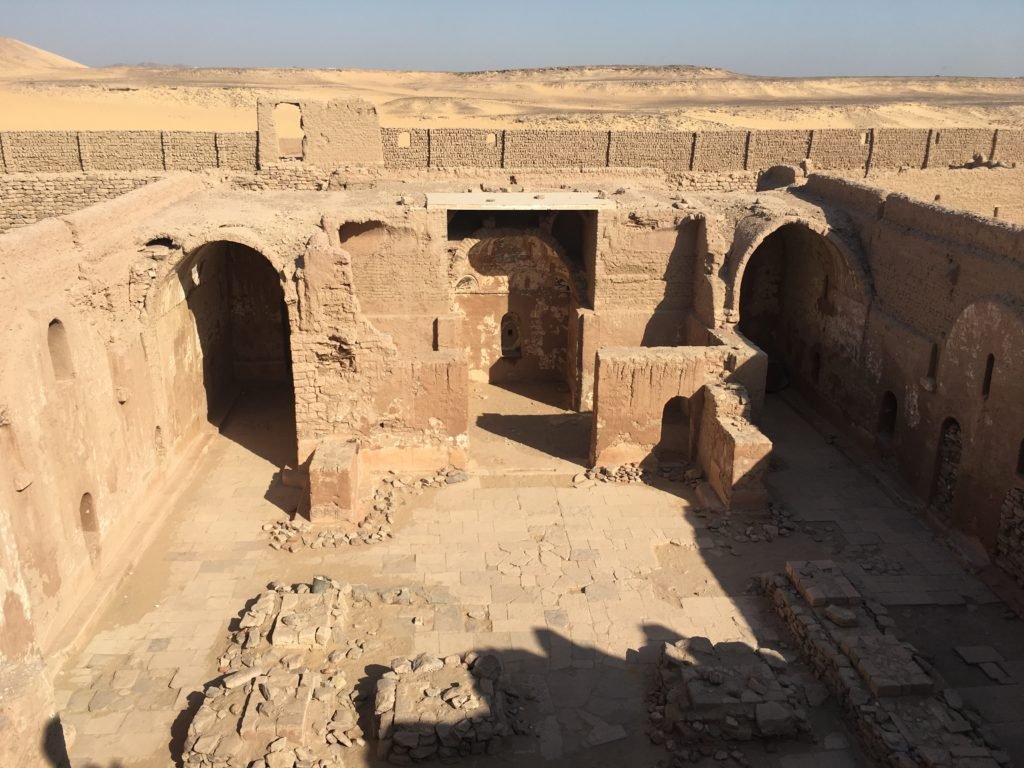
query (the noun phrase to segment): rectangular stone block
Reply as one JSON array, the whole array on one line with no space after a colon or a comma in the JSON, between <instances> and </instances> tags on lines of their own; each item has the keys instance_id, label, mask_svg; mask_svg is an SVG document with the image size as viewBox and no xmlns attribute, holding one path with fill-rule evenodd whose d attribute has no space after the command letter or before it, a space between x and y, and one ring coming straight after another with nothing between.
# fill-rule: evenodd
<instances>
[{"instance_id":1,"label":"rectangular stone block","mask_svg":"<svg viewBox=\"0 0 1024 768\"><path fill-rule=\"evenodd\" d=\"M360 511L358 487L358 443L333 439L328 439L318 444L310 465L310 521L315 522L357 524L365 519L365 514Z\"/></svg>"}]
</instances>

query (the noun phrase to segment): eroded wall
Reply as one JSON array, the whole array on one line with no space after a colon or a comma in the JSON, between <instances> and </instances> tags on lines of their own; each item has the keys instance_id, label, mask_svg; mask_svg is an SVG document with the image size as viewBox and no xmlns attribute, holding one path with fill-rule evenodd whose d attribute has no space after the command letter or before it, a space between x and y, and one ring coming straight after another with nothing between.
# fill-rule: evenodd
<instances>
[{"instance_id":1,"label":"eroded wall","mask_svg":"<svg viewBox=\"0 0 1024 768\"><path fill-rule=\"evenodd\" d=\"M844 374L842 398L851 421L868 437L877 435L886 392L894 396L896 412L891 435L885 435L883 449L894 457L925 506L940 492L941 439L945 425L952 419L960 426L962 446L959 472L944 521L978 538L993 553L1000 530L1000 512L1007 494L1021 483L1017 468L1024 428L1021 400L1024 287L1024 230L967 214L961 214L838 179L812 177L804 193L811 199L841 206L846 227L855 230L869 268L874 299L863 327L859 365ZM989 355L995 361L986 385Z\"/></svg>"}]
</instances>

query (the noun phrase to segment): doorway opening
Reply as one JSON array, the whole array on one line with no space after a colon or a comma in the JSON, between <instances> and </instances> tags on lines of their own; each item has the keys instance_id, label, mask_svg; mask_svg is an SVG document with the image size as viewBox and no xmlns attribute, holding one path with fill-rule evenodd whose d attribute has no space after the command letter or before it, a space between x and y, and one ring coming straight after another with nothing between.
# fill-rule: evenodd
<instances>
[{"instance_id":1,"label":"doorway opening","mask_svg":"<svg viewBox=\"0 0 1024 768\"><path fill-rule=\"evenodd\" d=\"M219 241L198 248L179 270L201 353L201 373L208 420L219 427L224 435L280 467L297 461L289 318L280 275L267 259L255 249L235 242Z\"/></svg>"}]
</instances>

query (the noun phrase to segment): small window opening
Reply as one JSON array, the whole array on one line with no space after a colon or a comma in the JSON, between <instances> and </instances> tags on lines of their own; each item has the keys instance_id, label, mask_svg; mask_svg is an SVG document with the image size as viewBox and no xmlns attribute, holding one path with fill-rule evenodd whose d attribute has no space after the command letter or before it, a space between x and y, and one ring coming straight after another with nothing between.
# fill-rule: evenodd
<instances>
[{"instance_id":1,"label":"small window opening","mask_svg":"<svg viewBox=\"0 0 1024 768\"><path fill-rule=\"evenodd\" d=\"M278 142L278 154L281 159L304 159L304 134L301 109L297 104L287 103L282 103L275 106L273 112L274 124Z\"/></svg>"},{"instance_id":2,"label":"small window opening","mask_svg":"<svg viewBox=\"0 0 1024 768\"><path fill-rule=\"evenodd\" d=\"M57 380L64 381L73 379L75 374L72 359L71 351L65 328L60 320L54 318L49 325L47 335L48 347L54 374Z\"/></svg>"},{"instance_id":3,"label":"small window opening","mask_svg":"<svg viewBox=\"0 0 1024 768\"><path fill-rule=\"evenodd\" d=\"M894 434L898 412L898 403L894 393L890 391L886 391L883 396L880 409L877 432L880 437L885 438L891 438Z\"/></svg>"},{"instance_id":4,"label":"small window opening","mask_svg":"<svg viewBox=\"0 0 1024 768\"><path fill-rule=\"evenodd\" d=\"M870 140L870 131L866 131L861 133L861 145L867 145Z\"/></svg>"},{"instance_id":5,"label":"small window opening","mask_svg":"<svg viewBox=\"0 0 1024 768\"><path fill-rule=\"evenodd\" d=\"M940 139L941 133L942 132L936 131L934 135L934 144L937 145L940 143Z\"/></svg>"},{"instance_id":6,"label":"small window opening","mask_svg":"<svg viewBox=\"0 0 1024 768\"><path fill-rule=\"evenodd\" d=\"M488 146L492 146L496 145L496 138L497 138L495 133L488 133L485 138L485 142Z\"/></svg>"},{"instance_id":7,"label":"small window opening","mask_svg":"<svg viewBox=\"0 0 1024 768\"><path fill-rule=\"evenodd\" d=\"M994 355L990 354L987 357L984 377L982 389L982 395L985 400L989 398L995 361Z\"/></svg>"},{"instance_id":8,"label":"small window opening","mask_svg":"<svg viewBox=\"0 0 1024 768\"><path fill-rule=\"evenodd\" d=\"M397 144L398 148L411 148L411 134L407 131L403 131L398 134L397 140Z\"/></svg>"},{"instance_id":9,"label":"small window opening","mask_svg":"<svg viewBox=\"0 0 1024 768\"><path fill-rule=\"evenodd\" d=\"M519 316L516 313L510 312L502 316L500 328L502 357L515 359L522 357L522 351Z\"/></svg>"},{"instance_id":10,"label":"small window opening","mask_svg":"<svg viewBox=\"0 0 1024 768\"><path fill-rule=\"evenodd\" d=\"M933 380L937 378L937 370L939 355L939 348L937 344L933 344L931 348L928 367L927 377Z\"/></svg>"},{"instance_id":11,"label":"small window opening","mask_svg":"<svg viewBox=\"0 0 1024 768\"><path fill-rule=\"evenodd\" d=\"M92 495L87 492L81 496L79 508L80 525L91 560L95 561L99 551L99 523Z\"/></svg>"}]
</instances>

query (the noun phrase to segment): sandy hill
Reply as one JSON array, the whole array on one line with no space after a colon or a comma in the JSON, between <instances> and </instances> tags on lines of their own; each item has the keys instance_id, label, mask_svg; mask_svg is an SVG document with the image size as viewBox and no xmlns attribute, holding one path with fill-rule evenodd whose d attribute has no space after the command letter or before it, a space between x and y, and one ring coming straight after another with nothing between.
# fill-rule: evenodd
<instances>
[{"instance_id":1,"label":"sandy hill","mask_svg":"<svg viewBox=\"0 0 1024 768\"><path fill-rule=\"evenodd\" d=\"M84 69L85 65L80 64L71 60L27 44L12 38L0 38L0 70L16 70L21 71L67 69Z\"/></svg>"}]
</instances>

